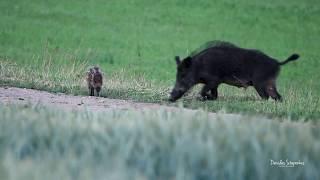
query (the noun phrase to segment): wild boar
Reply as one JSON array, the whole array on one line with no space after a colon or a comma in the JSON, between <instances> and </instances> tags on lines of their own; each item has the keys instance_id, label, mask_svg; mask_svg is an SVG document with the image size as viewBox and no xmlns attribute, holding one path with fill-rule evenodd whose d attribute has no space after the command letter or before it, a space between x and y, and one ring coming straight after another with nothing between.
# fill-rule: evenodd
<instances>
[{"instance_id":1,"label":"wild boar","mask_svg":"<svg viewBox=\"0 0 320 180\"><path fill-rule=\"evenodd\" d=\"M280 62L258 50L241 48L229 42L217 41L214 44L200 52L189 56L182 60L177 55L175 58L177 67L176 82L174 87L169 97L169 101L175 101L181 97L193 86L200 83L204 84L200 94L203 100L215 100L218 96L218 86L222 83L238 87L245 87L253 86L262 99L268 99L270 97L280 102L282 98L278 92L276 86L276 79L279 73L281 66L291 61L297 60L299 58L299 54L293 54L284 61Z\"/></svg>"},{"instance_id":2,"label":"wild boar","mask_svg":"<svg viewBox=\"0 0 320 180\"><path fill-rule=\"evenodd\" d=\"M89 69L89 71L87 73L87 82L90 96L94 96L94 92L96 89L97 96L100 96L100 92L103 84L103 79L102 72L101 72L99 67L95 66L95 67Z\"/></svg>"}]
</instances>

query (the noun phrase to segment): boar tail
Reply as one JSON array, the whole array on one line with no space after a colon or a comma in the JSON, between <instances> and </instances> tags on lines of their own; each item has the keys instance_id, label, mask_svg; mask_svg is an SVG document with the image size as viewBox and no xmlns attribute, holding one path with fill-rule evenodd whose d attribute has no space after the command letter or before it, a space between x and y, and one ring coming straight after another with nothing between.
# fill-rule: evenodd
<instances>
[{"instance_id":1,"label":"boar tail","mask_svg":"<svg viewBox=\"0 0 320 180\"><path fill-rule=\"evenodd\" d=\"M282 62L279 62L279 65L283 65L286 64L291 61L297 60L299 57L299 55L297 54L292 54L291 56L287 58L288 59Z\"/></svg>"}]
</instances>

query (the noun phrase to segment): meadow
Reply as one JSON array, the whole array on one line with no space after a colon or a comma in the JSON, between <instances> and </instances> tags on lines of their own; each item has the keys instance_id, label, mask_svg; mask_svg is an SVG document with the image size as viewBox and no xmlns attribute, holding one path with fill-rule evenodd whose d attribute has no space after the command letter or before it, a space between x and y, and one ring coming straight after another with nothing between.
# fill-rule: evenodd
<instances>
[{"instance_id":1,"label":"meadow","mask_svg":"<svg viewBox=\"0 0 320 180\"><path fill-rule=\"evenodd\" d=\"M0 0L0 86L11 86L36 89L84 96L88 95L85 79L86 72L91 65L99 65L104 72L105 80L102 97L124 99L197 109L203 109L194 114L190 114L184 111L170 112L164 110L128 111L115 110L102 113L83 111L72 112L36 105L17 106L0 104L0 179L107 179L182 179L319 179L320 159L320 137L319 130L320 108L319 56L320 43L320 2L316 0L271 0L267 1L251 0L244 1L222 0L174 0L170 1L140 0L71 0L67 1L57 0L44 1L38 0L21 1L17 0ZM201 86L197 86L177 103L168 103L168 94L175 83L176 69L174 56L179 55L185 57L204 43L214 40L230 41L241 47L258 49L281 61L293 53L300 53L301 59L284 66L278 79L278 88L284 99L280 104L271 100L262 101L252 87L245 90L225 85L219 86L219 98L215 101L200 101L198 93ZM270 165L270 160L304 161L305 165L292 168L281 168ZM222 112L242 114L237 118L230 118L220 113L213 119L209 119L208 112Z\"/></svg>"},{"instance_id":2,"label":"meadow","mask_svg":"<svg viewBox=\"0 0 320 180\"><path fill-rule=\"evenodd\" d=\"M320 116L319 99L320 86L318 69L319 65L318 57L319 41L319 6L317 1L270 1L266 2L254 1L182 1L102 1L53 1L47 2L32 0L34 1L0 1L0 42L1 84L86 95L86 88L77 82L82 80L89 65L98 65L102 67L108 80L103 96L141 101L165 103L169 92L174 83L176 71L173 56L178 55L184 57L207 41L214 40L223 40L232 42L242 47L257 48L278 59L283 60L293 53L298 53L302 56L299 61L283 67L278 82L280 93L284 95L285 102L281 104L260 101L253 89L246 91L228 86L220 86L220 100L212 102L197 102L195 91L191 92L191 97L183 100L187 107L207 109L214 112L224 108L229 112L237 112L269 115L279 117L290 117L294 119L316 119ZM22 77L11 71L13 66L22 73Z\"/></svg>"},{"instance_id":3,"label":"meadow","mask_svg":"<svg viewBox=\"0 0 320 180\"><path fill-rule=\"evenodd\" d=\"M196 1L187 0L165 1L98 1L54 1L46 2L34 0L30 1L5 1L0 1L0 42L1 84L77 94L87 95L85 86L79 82L84 78L86 70L90 65L98 65L102 67L109 82L105 86L103 96L115 98L162 103L166 103L167 96L174 83L176 70L174 59L175 55L185 56L206 42L213 40L223 40L232 42L242 47L259 49L278 59L283 60L293 53L301 54L301 59L282 68L278 84L280 93L284 95L285 103L279 104L272 101L262 102L252 88L246 91L225 85L219 88L220 100L211 102L201 102L196 100L198 96L194 90L183 101L186 107L206 109L215 112L221 109L231 112L261 114L277 117L289 117L295 119L317 119L320 115L319 100L320 84L318 80L320 76L318 72L319 63L318 59L319 41L320 7L318 1L309 0L305 1L274 1L262 2L253 0L247 1ZM13 67L22 74L12 72Z\"/></svg>"}]
</instances>

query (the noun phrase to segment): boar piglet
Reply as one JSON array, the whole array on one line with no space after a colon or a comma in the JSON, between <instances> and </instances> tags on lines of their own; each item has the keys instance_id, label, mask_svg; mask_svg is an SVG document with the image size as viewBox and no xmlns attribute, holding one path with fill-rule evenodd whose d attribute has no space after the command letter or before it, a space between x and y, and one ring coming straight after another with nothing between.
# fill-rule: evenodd
<instances>
[{"instance_id":1,"label":"boar piglet","mask_svg":"<svg viewBox=\"0 0 320 180\"><path fill-rule=\"evenodd\" d=\"M246 88L249 86L253 86L262 99L267 99L270 97L275 100L282 100L281 96L278 92L276 86L276 80L281 66L291 61L298 59L300 55L293 54L284 61L280 62L258 50L241 48L227 42L223 42L219 41L219 43L200 52L194 55L189 56L182 60L177 55L175 58L177 67L176 82L169 99L171 101L175 101L181 97L193 86L200 83L204 84L200 94L203 100L215 100L218 96L218 86L222 83L238 87Z\"/></svg>"},{"instance_id":2,"label":"boar piglet","mask_svg":"<svg viewBox=\"0 0 320 180\"><path fill-rule=\"evenodd\" d=\"M99 95L100 97L100 93L103 83L103 79L102 72L101 72L99 67L95 66L95 67L89 69L89 71L87 73L87 82L90 96L94 96L94 91L96 91L98 97Z\"/></svg>"}]
</instances>

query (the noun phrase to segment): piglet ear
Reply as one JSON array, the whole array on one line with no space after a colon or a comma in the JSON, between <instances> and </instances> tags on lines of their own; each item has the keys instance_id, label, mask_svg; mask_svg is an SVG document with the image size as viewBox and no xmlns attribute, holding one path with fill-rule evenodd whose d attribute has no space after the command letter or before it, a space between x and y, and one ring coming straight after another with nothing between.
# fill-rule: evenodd
<instances>
[{"instance_id":1,"label":"piglet ear","mask_svg":"<svg viewBox=\"0 0 320 180\"><path fill-rule=\"evenodd\" d=\"M181 61L179 56L175 56L175 60L177 65L178 65L182 62Z\"/></svg>"}]
</instances>

